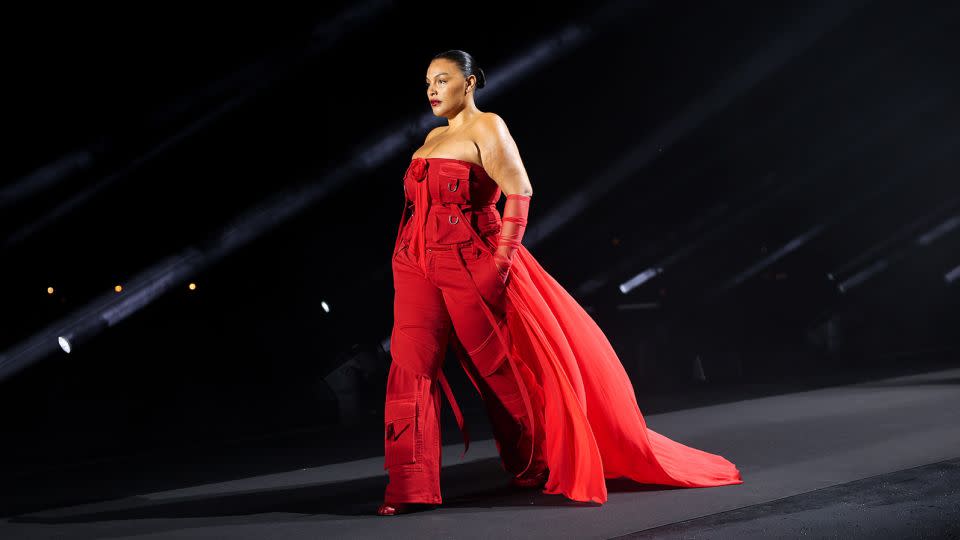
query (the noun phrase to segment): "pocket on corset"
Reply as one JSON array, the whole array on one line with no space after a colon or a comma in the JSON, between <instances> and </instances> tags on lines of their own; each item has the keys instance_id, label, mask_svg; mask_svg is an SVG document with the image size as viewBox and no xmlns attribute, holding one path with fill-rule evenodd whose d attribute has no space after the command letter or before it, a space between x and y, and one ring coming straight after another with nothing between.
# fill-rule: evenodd
<instances>
[{"instance_id":1,"label":"pocket on corset","mask_svg":"<svg viewBox=\"0 0 960 540\"><path fill-rule=\"evenodd\" d=\"M469 229L470 224L461 219L460 214L453 209L439 205L433 207L431 214L430 225L433 241L439 244L443 244L458 243L471 240L472 236Z\"/></svg>"},{"instance_id":2,"label":"pocket on corset","mask_svg":"<svg viewBox=\"0 0 960 540\"><path fill-rule=\"evenodd\" d=\"M445 203L460 204L470 203L470 169L465 165L457 163L447 163L440 166L437 175L440 200Z\"/></svg>"}]
</instances>

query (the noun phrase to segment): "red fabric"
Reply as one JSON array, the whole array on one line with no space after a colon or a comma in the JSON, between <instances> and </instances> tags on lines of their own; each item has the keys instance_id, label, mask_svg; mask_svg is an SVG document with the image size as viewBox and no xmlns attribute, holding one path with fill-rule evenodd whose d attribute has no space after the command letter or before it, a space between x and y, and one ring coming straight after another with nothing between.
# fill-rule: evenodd
<instances>
[{"instance_id":1,"label":"red fabric","mask_svg":"<svg viewBox=\"0 0 960 540\"><path fill-rule=\"evenodd\" d=\"M531 196L522 194L509 194L506 198L502 219L503 225L500 233L496 250L494 255L502 278L506 280L515 253L521 244L526 227Z\"/></svg>"},{"instance_id":2,"label":"red fabric","mask_svg":"<svg viewBox=\"0 0 960 540\"><path fill-rule=\"evenodd\" d=\"M704 487L743 483L736 465L721 456L683 445L648 428L638 406L632 384L610 343L595 322L560 284L547 273L524 246L520 245L514 254L506 284L508 332L501 332L485 303L480 299L499 339L509 352L507 358L518 380L527 411L532 407L528 391L542 396L545 437L545 453L549 474L544 493L561 494L573 500L603 503L607 500L605 478L626 477L638 482L686 487ZM415 189L418 208L411 237L412 254L422 261L423 230L426 225L425 205L431 200L425 179L430 159L472 165L465 161L448 158L414 158L404 179ZM497 246L493 238L483 238L467 226L477 245L493 253ZM520 363L535 374L542 388L532 388L520 375ZM464 223L470 223L458 204L449 206ZM498 198L499 189L487 190ZM484 174L487 183L494 181Z\"/></svg>"},{"instance_id":3,"label":"red fabric","mask_svg":"<svg viewBox=\"0 0 960 540\"><path fill-rule=\"evenodd\" d=\"M545 404L546 458L550 472L544 492L564 495L573 500L603 503L608 499L604 478L626 477L638 482L686 487L704 487L743 483L739 470L726 458L678 443L648 428L638 406L632 384L610 343L595 322L555 279L546 272L525 247L521 246L515 255L507 285L509 330L513 338L514 354L524 363L533 364L542 377Z\"/></svg>"}]
</instances>

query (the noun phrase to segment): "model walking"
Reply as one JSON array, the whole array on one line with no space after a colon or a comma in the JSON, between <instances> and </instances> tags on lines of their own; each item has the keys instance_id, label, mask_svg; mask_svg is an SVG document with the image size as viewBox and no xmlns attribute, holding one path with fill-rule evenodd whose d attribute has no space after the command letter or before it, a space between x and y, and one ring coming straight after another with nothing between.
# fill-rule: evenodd
<instances>
[{"instance_id":1,"label":"model walking","mask_svg":"<svg viewBox=\"0 0 960 540\"><path fill-rule=\"evenodd\" d=\"M384 423L385 468L390 479L378 514L391 515L441 504L440 391L444 392L453 409L468 449L469 435L441 368L447 347L452 346L486 406L503 464L517 486L535 487L579 501L606 502L605 478L626 477L641 483L702 487L743 483L738 469L725 458L680 444L647 428L635 398L633 386L604 334L577 302L545 271L521 244L533 191L516 146L501 117L476 109L473 92L485 85L484 75L467 52L452 50L435 56L426 73L426 94L435 115L447 118L449 124L433 129L413 157L404 177L405 201L392 259L395 292L390 371L388 375ZM495 206L502 191L506 196L502 219Z\"/></svg>"}]
</instances>

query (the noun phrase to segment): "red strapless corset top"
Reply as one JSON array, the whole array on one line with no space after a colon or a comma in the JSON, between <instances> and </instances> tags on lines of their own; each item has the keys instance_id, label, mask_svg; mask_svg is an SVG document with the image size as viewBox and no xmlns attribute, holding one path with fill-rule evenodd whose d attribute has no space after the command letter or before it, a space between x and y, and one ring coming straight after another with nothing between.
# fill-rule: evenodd
<instances>
[{"instance_id":1,"label":"red strapless corset top","mask_svg":"<svg viewBox=\"0 0 960 540\"><path fill-rule=\"evenodd\" d=\"M394 249L394 253L403 245L409 245L413 254L422 262L422 253L427 247L467 243L479 235L488 246L493 246L489 237L499 233L501 226L501 217L495 206L501 195L501 189L480 164L454 158L428 157L412 159L403 179L405 201Z\"/></svg>"}]
</instances>

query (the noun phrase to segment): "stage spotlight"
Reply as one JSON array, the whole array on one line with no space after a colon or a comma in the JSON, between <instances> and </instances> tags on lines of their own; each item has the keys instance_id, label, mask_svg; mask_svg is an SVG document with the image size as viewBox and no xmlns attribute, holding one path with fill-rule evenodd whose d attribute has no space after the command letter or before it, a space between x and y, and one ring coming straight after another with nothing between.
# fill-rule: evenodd
<instances>
[{"instance_id":1,"label":"stage spotlight","mask_svg":"<svg viewBox=\"0 0 960 540\"><path fill-rule=\"evenodd\" d=\"M58 342L62 350L67 353L70 353L72 349L70 338L66 336L58 336Z\"/></svg>"},{"instance_id":2,"label":"stage spotlight","mask_svg":"<svg viewBox=\"0 0 960 540\"><path fill-rule=\"evenodd\" d=\"M624 294L629 293L633 289L638 287L664 271L663 267L656 267L652 268L649 268L619 286L620 292Z\"/></svg>"},{"instance_id":3,"label":"stage spotlight","mask_svg":"<svg viewBox=\"0 0 960 540\"><path fill-rule=\"evenodd\" d=\"M119 293L122 292L122 286L118 284L114 288L115 292Z\"/></svg>"},{"instance_id":4,"label":"stage spotlight","mask_svg":"<svg viewBox=\"0 0 960 540\"><path fill-rule=\"evenodd\" d=\"M47 289L47 293L51 295L54 293L54 288L52 287L48 287Z\"/></svg>"},{"instance_id":5,"label":"stage spotlight","mask_svg":"<svg viewBox=\"0 0 960 540\"><path fill-rule=\"evenodd\" d=\"M106 321L98 318L91 321L86 321L82 324L63 327L45 338L52 341L52 336L57 336L57 342L60 348L66 353L72 353L77 351L79 346L81 349L96 335L104 329L107 325Z\"/></svg>"},{"instance_id":6,"label":"stage spotlight","mask_svg":"<svg viewBox=\"0 0 960 540\"><path fill-rule=\"evenodd\" d=\"M329 313L330 311L329 305L328 305L326 301L321 301L321 306L324 311Z\"/></svg>"},{"instance_id":7,"label":"stage spotlight","mask_svg":"<svg viewBox=\"0 0 960 540\"><path fill-rule=\"evenodd\" d=\"M197 287L195 283L191 282L190 284L189 282L188 288L191 290L196 290Z\"/></svg>"},{"instance_id":8,"label":"stage spotlight","mask_svg":"<svg viewBox=\"0 0 960 540\"><path fill-rule=\"evenodd\" d=\"M960 279L960 266L958 266L947 272L944 276L944 278L947 284L951 284L956 280Z\"/></svg>"}]
</instances>

